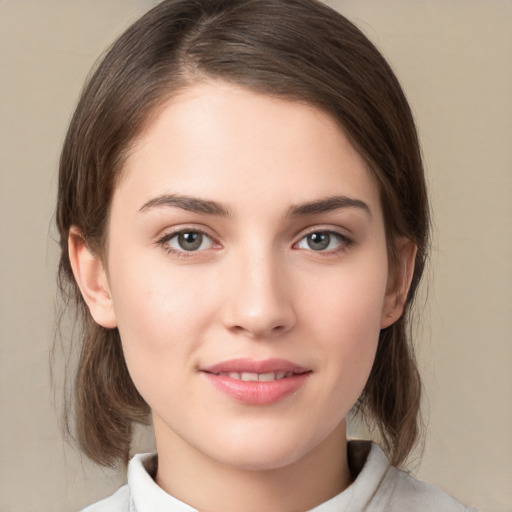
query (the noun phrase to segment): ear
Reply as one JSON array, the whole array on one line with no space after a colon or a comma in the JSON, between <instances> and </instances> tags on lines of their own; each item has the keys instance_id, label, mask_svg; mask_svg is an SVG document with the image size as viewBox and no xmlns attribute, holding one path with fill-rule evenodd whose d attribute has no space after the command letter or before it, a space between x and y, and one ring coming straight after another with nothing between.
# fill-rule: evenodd
<instances>
[{"instance_id":1,"label":"ear","mask_svg":"<svg viewBox=\"0 0 512 512\"><path fill-rule=\"evenodd\" d=\"M381 320L381 330L391 325L399 319L403 312L413 275L417 248L415 244L410 240L406 238L401 238L396 241L395 246L397 257L396 269L391 270Z\"/></svg>"},{"instance_id":2,"label":"ear","mask_svg":"<svg viewBox=\"0 0 512 512\"><path fill-rule=\"evenodd\" d=\"M90 251L84 239L77 228L71 227L68 239L68 248L70 261L74 276L83 297L87 305L94 320L100 325L106 328L113 328L117 326L117 320L114 309L107 276L101 259Z\"/></svg>"}]
</instances>

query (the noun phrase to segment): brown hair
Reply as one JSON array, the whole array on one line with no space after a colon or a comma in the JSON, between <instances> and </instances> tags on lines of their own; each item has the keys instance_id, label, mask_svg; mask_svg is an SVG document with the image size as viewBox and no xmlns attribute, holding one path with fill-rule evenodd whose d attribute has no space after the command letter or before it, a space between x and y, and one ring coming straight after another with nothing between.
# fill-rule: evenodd
<instances>
[{"instance_id":1,"label":"brown hair","mask_svg":"<svg viewBox=\"0 0 512 512\"><path fill-rule=\"evenodd\" d=\"M272 96L304 102L323 109L339 122L377 180L381 194L392 271L395 242L398 236L405 236L417 245L415 269L404 313L398 321L381 332L376 359L368 381L356 408L379 429L384 447L395 466L404 461L418 437L420 379L406 331L407 314L424 268L428 239L428 205L418 140L411 112L399 84L388 64L368 39L343 16L316 0L165 0L142 17L116 41L86 85L71 122L61 155L57 213L61 250L59 277L65 299L76 301L82 335L74 398L77 438L82 449L93 460L104 465L113 465L119 460L127 461L134 422L145 422L150 410L135 388L125 364L118 330L102 328L93 321L75 282L68 257L69 228L76 226L92 250L101 256L105 243L111 198L129 148L160 104L185 86L210 78L220 78Z\"/></svg>"}]
</instances>

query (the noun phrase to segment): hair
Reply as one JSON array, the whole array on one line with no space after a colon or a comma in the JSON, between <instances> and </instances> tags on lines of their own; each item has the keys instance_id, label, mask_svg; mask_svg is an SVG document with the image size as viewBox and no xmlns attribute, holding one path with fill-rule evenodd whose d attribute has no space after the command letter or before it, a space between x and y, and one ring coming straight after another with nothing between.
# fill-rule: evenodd
<instances>
[{"instance_id":1,"label":"hair","mask_svg":"<svg viewBox=\"0 0 512 512\"><path fill-rule=\"evenodd\" d=\"M74 418L77 442L89 458L108 467L128 460L134 425L149 421L149 407L135 388L125 363L118 330L103 328L94 322L75 282L68 254L68 238L72 225L77 228L93 253L104 257L112 196L131 146L163 103L183 89L201 81L219 79L278 98L305 103L320 108L335 119L363 158L380 188L391 274L396 267L395 241L404 236L417 246L414 272L403 315L396 323L381 331L375 362L355 409L380 432L381 442L393 465L402 464L418 439L421 381L407 331L409 310L425 265L429 230L428 202L418 140L412 114L397 79L381 54L362 32L340 14L317 0L165 0L136 21L113 45L86 84L69 127L61 155L56 219L60 235L59 281L64 300L75 305L81 329L79 361L74 384Z\"/></svg>"}]
</instances>

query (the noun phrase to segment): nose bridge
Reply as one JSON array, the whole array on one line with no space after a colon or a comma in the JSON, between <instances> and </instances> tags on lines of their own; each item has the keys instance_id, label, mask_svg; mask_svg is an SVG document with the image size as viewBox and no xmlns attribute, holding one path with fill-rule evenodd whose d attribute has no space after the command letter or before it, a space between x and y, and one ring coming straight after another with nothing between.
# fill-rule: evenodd
<instances>
[{"instance_id":1,"label":"nose bridge","mask_svg":"<svg viewBox=\"0 0 512 512\"><path fill-rule=\"evenodd\" d=\"M233 256L233 260L228 270L229 276L227 280L229 289L224 314L224 320L227 328L240 332L253 337L272 337L287 331L295 325L295 316L283 258L271 245L255 244L249 244L244 248L239 248Z\"/></svg>"}]
</instances>

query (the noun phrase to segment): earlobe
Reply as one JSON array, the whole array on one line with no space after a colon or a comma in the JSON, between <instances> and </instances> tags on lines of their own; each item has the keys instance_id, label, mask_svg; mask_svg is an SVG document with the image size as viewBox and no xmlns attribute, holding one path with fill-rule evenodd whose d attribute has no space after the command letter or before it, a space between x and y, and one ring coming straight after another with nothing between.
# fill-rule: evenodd
<instances>
[{"instance_id":1,"label":"earlobe","mask_svg":"<svg viewBox=\"0 0 512 512\"><path fill-rule=\"evenodd\" d=\"M417 247L410 239L400 239L396 242L397 260L397 269L392 274L386 295L381 320L381 329L388 327L398 320L402 314L413 276Z\"/></svg>"},{"instance_id":2,"label":"earlobe","mask_svg":"<svg viewBox=\"0 0 512 512\"><path fill-rule=\"evenodd\" d=\"M84 239L76 227L71 227L68 239L68 248L70 261L74 276L83 297L87 305L94 320L100 325L106 328L113 328L117 326L117 321L106 273L101 259L90 251Z\"/></svg>"}]
</instances>

